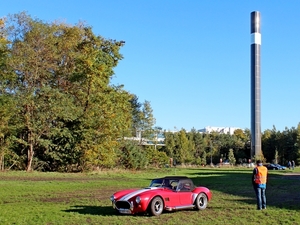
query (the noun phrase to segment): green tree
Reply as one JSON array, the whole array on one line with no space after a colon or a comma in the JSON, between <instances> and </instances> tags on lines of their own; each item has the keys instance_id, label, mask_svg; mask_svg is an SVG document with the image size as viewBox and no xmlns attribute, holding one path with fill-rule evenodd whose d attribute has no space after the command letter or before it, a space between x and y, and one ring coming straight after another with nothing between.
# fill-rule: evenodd
<instances>
[{"instance_id":1,"label":"green tree","mask_svg":"<svg viewBox=\"0 0 300 225\"><path fill-rule=\"evenodd\" d=\"M181 129L178 133L178 143L177 147L176 156L178 163L184 163L188 162L189 156L188 157L189 145L189 141L186 135L186 131L183 129Z\"/></svg>"},{"instance_id":2,"label":"green tree","mask_svg":"<svg viewBox=\"0 0 300 225\"><path fill-rule=\"evenodd\" d=\"M207 155L206 151L203 151L202 155L201 156L201 163L203 166L207 165Z\"/></svg>"},{"instance_id":3,"label":"green tree","mask_svg":"<svg viewBox=\"0 0 300 225\"><path fill-rule=\"evenodd\" d=\"M165 151L168 156L172 158L175 156L174 149L175 151L176 145L174 135L174 133L170 132L164 132L165 140Z\"/></svg>"},{"instance_id":4,"label":"green tree","mask_svg":"<svg viewBox=\"0 0 300 225\"><path fill-rule=\"evenodd\" d=\"M8 124L11 116L10 114L13 107L11 107L11 99L9 95L6 95L5 91L5 87L6 81L5 73L1 72L6 70L6 61L8 57L8 50L7 46L8 42L5 37L4 26L5 26L4 19L0 19L0 119L1 117L0 124L0 170L4 170L5 166L5 162L4 160L5 156L8 152L8 147L9 143L8 141L9 129L10 129Z\"/></svg>"},{"instance_id":5,"label":"green tree","mask_svg":"<svg viewBox=\"0 0 300 225\"><path fill-rule=\"evenodd\" d=\"M199 158L205 150L205 142L202 134L198 132L195 132L193 138L194 138L195 148L195 158Z\"/></svg>"},{"instance_id":6,"label":"green tree","mask_svg":"<svg viewBox=\"0 0 300 225\"><path fill-rule=\"evenodd\" d=\"M296 151L296 158L295 163L297 163L297 165L300 165L300 122L297 127L297 137L295 145Z\"/></svg>"},{"instance_id":7,"label":"green tree","mask_svg":"<svg viewBox=\"0 0 300 225\"><path fill-rule=\"evenodd\" d=\"M142 116L141 112L141 108L142 104L138 101L138 97L136 95L132 95L132 99L131 97L130 101L132 109L132 134L130 135L134 136L138 136L138 132L142 129L141 126L141 116Z\"/></svg>"},{"instance_id":8,"label":"green tree","mask_svg":"<svg viewBox=\"0 0 300 225\"><path fill-rule=\"evenodd\" d=\"M195 146L194 137L196 132L194 128L193 130L190 130L192 131L186 133L186 136L188 140L188 147L186 153L185 163L190 164L194 164L196 160L195 159Z\"/></svg>"},{"instance_id":9,"label":"green tree","mask_svg":"<svg viewBox=\"0 0 300 225\"><path fill-rule=\"evenodd\" d=\"M169 158L166 154L165 152L160 151L152 146L145 146L145 149L147 157L150 166L151 165L153 167L163 167L167 164L169 163Z\"/></svg>"},{"instance_id":10,"label":"green tree","mask_svg":"<svg viewBox=\"0 0 300 225\"><path fill-rule=\"evenodd\" d=\"M275 139L276 131L267 129L263 132L261 137L262 145L262 151L263 151L267 161L270 162L274 162L272 161L276 160L278 164L279 154L279 153L277 149L277 145ZM276 153L277 151L277 155L276 157Z\"/></svg>"},{"instance_id":11,"label":"green tree","mask_svg":"<svg viewBox=\"0 0 300 225\"><path fill-rule=\"evenodd\" d=\"M229 149L228 157L229 161L229 162L231 165L235 165L236 161L234 154L233 149Z\"/></svg>"},{"instance_id":12,"label":"green tree","mask_svg":"<svg viewBox=\"0 0 300 225\"><path fill-rule=\"evenodd\" d=\"M143 150L136 142L130 141L126 141L121 145L123 146L120 150L119 154L118 155L118 162L117 164L122 166L123 168L130 169L142 169L146 167L148 163L148 159L147 154L149 154L148 151Z\"/></svg>"},{"instance_id":13,"label":"green tree","mask_svg":"<svg viewBox=\"0 0 300 225\"><path fill-rule=\"evenodd\" d=\"M14 120L11 116L15 108L13 100L11 97L6 95L0 94L0 119L1 117L0 124L0 170L4 170L6 166L10 167L11 166L9 162L10 160L11 159L15 157L15 155L11 150L10 148L12 144L12 140L11 139L14 131L13 130L13 124L10 123Z\"/></svg>"},{"instance_id":14,"label":"green tree","mask_svg":"<svg viewBox=\"0 0 300 225\"><path fill-rule=\"evenodd\" d=\"M153 127L156 121L153 115L153 110L149 101L145 100L145 101L142 106L142 108L140 120L140 129L142 132L142 137L147 138L153 138L154 136L154 132Z\"/></svg>"}]
</instances>

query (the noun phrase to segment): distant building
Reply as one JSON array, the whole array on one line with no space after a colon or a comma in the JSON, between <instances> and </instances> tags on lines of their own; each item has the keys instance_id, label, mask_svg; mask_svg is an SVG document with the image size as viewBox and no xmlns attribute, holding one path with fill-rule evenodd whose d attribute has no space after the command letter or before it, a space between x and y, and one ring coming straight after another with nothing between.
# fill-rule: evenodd
<instances>
[{"instance_id":1,"label":"distant building","mask_svg":"<svg viewBox=\"0 0 300 225\"><path fill-rule=\"evenodd\" d=\"M142 145L153 145L162 146L166 145L164 143L165 138L163 133L157 133L154 135L150 135L149 139L147 138L142 137L142 131L137 131L136 133L136 137L124 137L124 140L129 140L138 142Z\"/></svg>"},{"instance_id":2,"label":"distant building","mask_svg":"<svg viewBox=\"0 0 300 225\"><path fill-rule=\"evenodd\" d=\"M216 132L220 134L228 134L233 135L235 130L240 129L242 128L236 127L215 127L207 126L203 129L198 130L198 132L203 133L207 133Z\"/></svg>"}]
</instances>

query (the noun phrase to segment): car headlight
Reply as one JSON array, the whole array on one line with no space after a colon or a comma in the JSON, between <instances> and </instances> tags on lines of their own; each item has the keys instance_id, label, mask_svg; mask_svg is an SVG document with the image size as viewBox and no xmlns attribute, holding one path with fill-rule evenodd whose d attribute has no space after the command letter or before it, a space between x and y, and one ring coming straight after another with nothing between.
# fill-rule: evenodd
<instances>
[{"instance_id":1,"label":"car headlight","mask_svg":"<svg viewBox=\"0 0 300 225\"><path fill-rule=\"evenodd\" d=\"M138 202L138 205L141 201L141 200L140 196L137 196L135 200L137 204Z\"/></svg>"},{"instance_id":2,"label":"car headlight","mask_svg":"<svg viewBox=\"0 0 300 225\"><path fill-rule=\"evenodd\" d=\"M114 201L115 199L114 195L113 194L110 198L111 201Z\"/></svg>"}]
</instances>

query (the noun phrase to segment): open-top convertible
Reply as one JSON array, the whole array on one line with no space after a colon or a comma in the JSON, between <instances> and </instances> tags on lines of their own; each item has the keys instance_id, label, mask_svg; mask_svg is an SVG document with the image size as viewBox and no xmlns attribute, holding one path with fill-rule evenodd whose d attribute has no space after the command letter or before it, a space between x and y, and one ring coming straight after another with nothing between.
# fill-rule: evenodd
<instances>
[{"instance_id":1,"label":"open-top convertible","mask_svg":"<svg viewBox=\"0 0 300 225\"><path fill-rule=\"evenodd\" d=\"M161 178L153 179L150 184L150 186L143 189L129 189L116 192L111 197L113 208L118 212L122 214L126 214L149 213L154 216L160 215L164 210L171 211L185 209L192 209L203 210L207 207L208 201L210 201L212 197L211 191L205 187L197 187L194 185L192 180L184 176L169 176Z\"/></svg>"}]
</instances>

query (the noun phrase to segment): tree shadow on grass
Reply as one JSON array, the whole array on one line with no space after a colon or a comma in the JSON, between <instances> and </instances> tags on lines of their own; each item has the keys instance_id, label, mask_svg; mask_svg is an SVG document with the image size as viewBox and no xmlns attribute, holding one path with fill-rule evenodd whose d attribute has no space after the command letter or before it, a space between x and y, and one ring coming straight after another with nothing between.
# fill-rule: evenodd
<instances>
[{"instance_id":1,"label":"tree shadow on grass","mask_svg":"<svg viewBox=\"0 0 300 225\"><path fill-rule=\"evenodd\" d=\"M224 170L208 171L198 170L197 172L193 172L194 177L192 179L196 186L205 186L212 190L219 191L228 194L242 197L242 199L237 201L242 201L249 204L256 204L255 192L254 192L251 181L252 174L252 170L236 170L238 171L230 170ZM267 199L267 205L272 207L288 209L293 210L300 210L300 174L295 173L277 172L270 171L268 174L268 180L266 193Z\"/></svg>"},{"instance_id":2,"label":"tree shadow on grass","mask_svg":"<svg viewBox=\"0 0 300 225\"><path fill-rule=\"evenodd\" d=\"M111 206L97 206L79 205L74 205L76 206L72 206L72 208L67 210L63 210L64 212L75 213L83 214L88 215L106 215L104 216L111 215L115 215L116 213L112 208Z\"/></svg>"}]
</instances>

